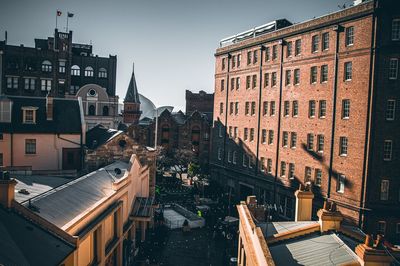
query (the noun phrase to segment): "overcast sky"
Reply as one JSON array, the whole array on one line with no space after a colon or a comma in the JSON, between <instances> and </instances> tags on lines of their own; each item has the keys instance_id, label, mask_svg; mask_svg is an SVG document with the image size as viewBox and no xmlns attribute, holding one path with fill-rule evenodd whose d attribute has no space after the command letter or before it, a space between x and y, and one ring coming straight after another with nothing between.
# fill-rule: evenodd
<instances>
[{"instance_id":1,"label":"overcast sky","mask_svg":"<svg viewBox=\"0 0 400 266\"><path fill-rule=\"evenodd\" d=\"M34 38L46 38L53 35L55 24L55 16L57 8L64 13L58 20L58 28L65 31L67 10L75 15L69 22L69 27L73 32L73 42L93 44L94 53L100 56L117 55L117 93L123 100L129 81L134 61L135 71L139 92L149 98L157 105L171 105L183 110L185 105L184 93L186 89L194 91L203 90L213 93L214 75L214 53L220 39L266 23L276 19L285 18L292 22L299 22L339 10L338 5L351 4L352 0L183 0L0 0L0 40L4 40L4 31L8 30L8 43L34 46Z\"/></svg>"}]
</instances>

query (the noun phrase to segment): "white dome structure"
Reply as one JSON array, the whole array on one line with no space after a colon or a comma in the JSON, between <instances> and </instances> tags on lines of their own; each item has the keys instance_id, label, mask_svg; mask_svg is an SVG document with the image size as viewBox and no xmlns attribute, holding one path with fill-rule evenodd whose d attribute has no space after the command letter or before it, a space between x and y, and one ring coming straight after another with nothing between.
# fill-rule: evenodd
<instances>
[{"instance_id":1,"label":"white dome structure","mask_svg":"<svg viewBox=\"0 0 400 266\"><path fill-rule=\"evenodd\" d=\"M158 113L159 115L166 109L168 109L169 112L172 112L173 108L172 106L162 106L157 108L151 100L141 94L139 94L140 106L140 110L142 113L140 117L140 120L144 118L148 118L153 119L156 115L156 109L158 109Z\"/></svg>"}]
</instances>

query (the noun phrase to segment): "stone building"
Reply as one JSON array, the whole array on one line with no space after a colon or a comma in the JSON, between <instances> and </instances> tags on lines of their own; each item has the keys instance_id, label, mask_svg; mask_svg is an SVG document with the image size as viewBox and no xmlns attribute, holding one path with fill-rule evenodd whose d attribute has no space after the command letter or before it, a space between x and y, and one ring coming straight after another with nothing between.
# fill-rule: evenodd
<instances>
[{"instance_id":1,"label":"stone building","mask_svg":"<svg viewBox=\"0 0 400 266\"><path fill-rule=\"evenodd\" d=\"M347 223L355 224L370 233L380 233L394 240L400 241L400 207L399 154L398 135L400 125L397 106L400 98L398 64L400 53L400 13L395 1L391 0L365 1L348 8L301 23L296 24L273 22L222 40L216 52L214 110L211 159L212 176L222 184L237 198L244 198L248 195L256 194L261 202L276 203L280 208L280 219L292 219L295 213L293 193L300 183L313 183L315 196L313 218L321 207L325 198L336 202Z\"/></svg>"}]
</instances>

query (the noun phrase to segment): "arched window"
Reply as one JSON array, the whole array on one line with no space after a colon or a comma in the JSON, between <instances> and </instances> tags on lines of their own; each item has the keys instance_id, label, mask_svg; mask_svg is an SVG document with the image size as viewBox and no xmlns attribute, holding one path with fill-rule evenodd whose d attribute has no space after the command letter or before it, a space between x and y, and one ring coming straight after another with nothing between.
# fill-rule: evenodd
<instances>
[{"instance_id":1,"label":"arched window","mask_svg":"<svg viewBox=\"0 0 400 266\"><path fill-rule=\"evenodd\" d=\"M89 106L88 115L91 115L92 116L96 115L96 109L95 104L94 106L93 104Z\"/></svg>"},{"instance_id":2,"label":"arched window","mask_svg":"<svg viewBox=\"0 0 400 266\"><path fill-rule=\"evenodd\" d=\"M80 76L80 67L77 65L73 65L71 68L71 75L74 76Z\"/></svg>"},{"instance_id":3,"label":"arched window","mask_svg":"<svg viewBox=\"0 0 400 266\"><path fill-rule=\"evenodd\" d=\"M87 66L85 69L84 74L86 77L93 77L94 71L92 67L91 66Z\"/></svg>"},{"instance_id":4,"label":"arched window","mask_svg":"<svg viewBox=\"0 0 400 266\"><path fill-rule=\"evenodd\" d=\"M102 114L103 112L103 116L108 116L109 114L109 110L108 106L104 106L103 109Z\"/></svg>"},{"instance_id":5,"label":"arched window","mask_svg":"<svg viewBox=\"0 0 400 266\"><path fill-rule=\"evenodd\" d=\"M200 138L200 128L198 126L194 126L192 129L191 135L192 145L193 151L198 155L199 150Z\"/></svg>"},{"instance_id":6,"label":"arched window","mask_svg":"<svg viewBox=\"0 0 400 266\"><path fill-rule=\"evenodd\" d=\"M107 78L107 70L104 68L100 68L99 70L98 77L101 78Z\"/></svg>"},{"instance_id":7,"label":"arched window","mask_svg":"<svg viewBox=\"0 0 400 266\"><path fill-rule=\"evenodd\" d=\"M160 128L162 129L161 136L161 144L166 144L166 146L169 142L169 136L170 130L168 125L164 125Z\"/></svg>"},{"instance_id":8,"label":"arched window","mask_svg":"<svg viewBox=\"0 0 400 266\"><path fill-rule=\"evenodd\" d=\"M52 70L52 63L50 61L46 60L42 62L42 71L45 72L51 72Z\"/></svg>"}]
</instances>

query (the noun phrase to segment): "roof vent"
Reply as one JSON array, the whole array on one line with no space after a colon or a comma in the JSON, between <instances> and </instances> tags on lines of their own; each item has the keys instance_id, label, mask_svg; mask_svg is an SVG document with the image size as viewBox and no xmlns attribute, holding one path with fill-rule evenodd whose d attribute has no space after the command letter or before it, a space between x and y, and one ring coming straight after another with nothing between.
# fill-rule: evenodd
<instances>
[{"instance_id":1,"label":"roof vent","mask_svg":"<svg viewBox=\"0 0 400 266\"><path fill-rule=\"evenodd\" d=\"M123 171L119 168L115 168L114 171L116 175L120 175L122 172Z\"/></svg>"}]
</instances>

